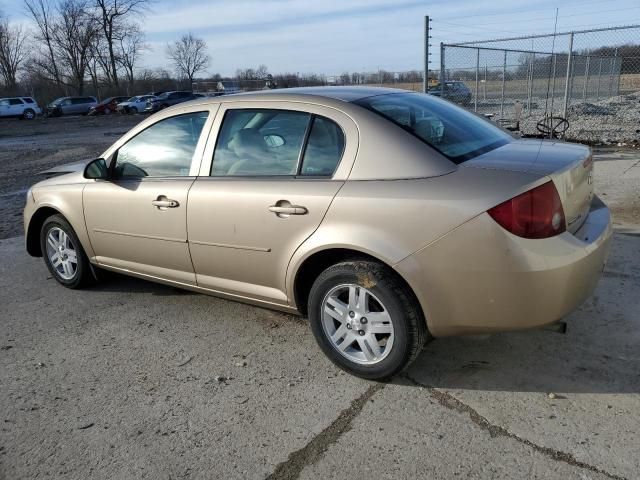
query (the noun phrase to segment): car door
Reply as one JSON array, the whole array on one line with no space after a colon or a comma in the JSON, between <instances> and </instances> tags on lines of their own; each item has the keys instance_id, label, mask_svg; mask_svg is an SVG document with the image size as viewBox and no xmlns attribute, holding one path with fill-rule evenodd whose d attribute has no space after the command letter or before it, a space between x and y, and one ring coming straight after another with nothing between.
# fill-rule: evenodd
<instances>
[{"instance_id":1,"label":"car door","mask_svg":"<svg viewBox=\"0 0 640 480\"><path fill-rule=\"evenodd\" d=\"M0 102L0 117L3 116L9 116L10 114L10 110L9 99L1 99Z\"/></svg>"},{"instance_id":2,"label":"car door","mask_svg":"<svg viewBox=\"0 0 640 480\"><path fill-rule=\"evenodd\" d=\"M265 102L235 102L221 105L213 130L217 135L217 141L212 134L204 156L202 169L189 194L189 208L187 216L190 249L198 286L250 299L285 305L290 302L285 292L287 266L294 252L319 226L332 200L343 184L353 163L357 146L357 129L350 118L336 110L315 105L308 105Z\"/></svg>"},{"instance_id":3,"label":"car door","mask_svg":"<svg viewBox=\"0 0 640 480\"><path fill-rule=\"evenodd\" d=\"M24 108L24 103L21 99L17 98L11 98L9 101L9 105L10 115L13 116L21 116L23 112Z\"/></svg>"},{"instance_id":4,"label":"car door","mask_svg":"<svg viewBox=\"0 0 640 480\"><path fill-rule=\"evenodd\" d=\"M88 233L98 264L186 284L195 284L195 276L189 253L186 228L187 196L198 170L211 121L208 107L194 111L173 112L150 125L141 126L114 147L109 159L111 175L110 180L98 180L86 186L83 193L84 212Z\"/></svg>"}]
</instances>

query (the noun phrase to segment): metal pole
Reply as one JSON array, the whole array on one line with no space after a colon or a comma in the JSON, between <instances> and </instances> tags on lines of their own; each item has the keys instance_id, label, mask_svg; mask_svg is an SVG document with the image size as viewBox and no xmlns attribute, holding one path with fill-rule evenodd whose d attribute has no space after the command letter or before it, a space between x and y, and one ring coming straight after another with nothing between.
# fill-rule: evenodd
<instances>
[{"instance_id":1,"label":"metal pole","mask_svg":"<svg viewBox=\"0 0 640 480\"><path fill-rule=\"evenodd\" d=\"M571 80L572 55L574 34L572 31L569 36L569 50L567 60L567 65L565 87L564 101L563 114L564 119L567 117L569 101L570 84Z\"/></svg>"},{"instance_id":2,"label":"metal pole","mask_svg":"<svg viewBox=\"0 0 640 480\"><path fill-rule=\"evenodd\" d=\"M478 108L479 83L479 79L480 57L480 50L478 47L477 52L476 65L475 80L475 84L474 107L474 111L477 112Z\"/></svg>"},{"instance_id":3,"label":"metal pole","mask_svg":"<svg viewBox=\"0 0 640 480\"><path fill-rule=\"evenodd\" d=\"M441 42L440 45L440 73L439 71L440 82L441 96L443 99L444 95L445 69L445 47L443 42Z\"/></svg>"},{"instance_id":4,"label":"metal pole","mask_svg":"<svg viewBox=\"0 0 640 480\"><path fill-rule=\"evenodd\" d=\"M601 79L602 69L603 58L600 58L599 64L598 75L598 80L596 92L596 100L600 99L599 98L600 86Z\"/></svg>"},{"instance_id":5,"label":"metal pole","mask_svg":"<svg viewBox=\"0 0 640 480\"><path fill-rule=\"evenodd\" d=\"M615 65L618 51L617 47L614 52L614 56L611 60L611 66L609 80L609 97L613 96L612 89L613 91L613 78Z\"/></svg>"},{"instance_id":6,"label":"metal pole","mask_svg":"<svg viewBox=\"0 0 640 480\"><path fill-rule=\"evenodd\" d=\"M583 102L586 101L588 86L589 76L590 62L590 58L587 54L586 60L585 71L585 76L583 91Z\"/></svg>"},{"instance_id":7,"label":"metal pole","mask_svg":"<svg viewBox=\"0 0 640 480\"><path fill-rule=\"evenodd\" d=\"M553 106L555 95L556 72L557 57L554 53L552 56L552 80L553 78L552 86L551 99L551 103L550 107L551 117L553 117Z\"/></svg>"},{"instance_id":8,"label":"metal pole","mask_svg":"<svg viewBox=\"0 0 640 480\"><path fill-rule=\"evenodd\" d=\"M506 51L504 52L503 69L502 81L501 92L501 100L500 115L502 119L503 117L504 111L505 89L506 76L507 60L507 53Z\"/></svg>"},{"instance_id":9,"label":"metal pole","mask_svg":"<svg viewBox=\"0 0 640 480\"><path fill-rule=\"evenodd\" d=\"M535 57L535 53L533 53L530 59L529 74L528 98L527 105L527 111L530 112L531 110L531 105L533 89L534 73Z\"/></svg>"},{"instance_id":10,"label":"metal pole","mask_svg":"<svg viewBox=\"0 0 640 480\"><path fill-rule=\"evenodd\" d=\"M427 94L428 88L429 66L429 33L430 27L429 25L430 21L429 16L424 16L424 61L423 84L423 92Z\"/></svg>"},{"instance_id":11,"label":"metal pole","mask_svg":"<svg viewBox=\"0 0 640 480\"><path fill-rule=\"evenodd\" d=\"M486 93L487 75L488 68L485 64L484 71L484 75L483 94L483 100L486 101Z\"/></svg>"}]
</instances>

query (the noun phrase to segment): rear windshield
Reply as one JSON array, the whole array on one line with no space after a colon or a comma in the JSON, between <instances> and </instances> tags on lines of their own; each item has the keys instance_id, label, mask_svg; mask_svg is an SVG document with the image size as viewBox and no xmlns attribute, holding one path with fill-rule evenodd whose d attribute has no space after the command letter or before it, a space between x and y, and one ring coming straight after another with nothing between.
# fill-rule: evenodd
<instances>
[{"instance_id":1,"label":"rear windshield","mask_svg":"<svg viewBox=\"0 0 640 480\"><path fill-rule=\"evenodd\" d=\"M430 95L415 93L393 93L367 97L353 102L391 121L434 148L455 163L461 163L510 142L512 137L488 121L448 102Z\"/></svg>"}]
</instances>

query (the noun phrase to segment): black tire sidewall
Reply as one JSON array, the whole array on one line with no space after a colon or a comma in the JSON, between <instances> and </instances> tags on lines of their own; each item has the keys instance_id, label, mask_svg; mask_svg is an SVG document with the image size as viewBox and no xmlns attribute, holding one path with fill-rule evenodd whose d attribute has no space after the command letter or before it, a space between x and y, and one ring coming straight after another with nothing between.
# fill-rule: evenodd
<instances>
[{"instance_id":1,"label":"black tire sidewall","mask_svg":"<svg viewBox=\"0 0 640 480\"><path fill-rule=\"evenodd\" d=\"M308 314L312 331L318 344L322 350L332 362L342 369L352 374L365 378L383 380L388 378L401 371L409 362L411 355L411 342L416 340L411 338L407 317L408 311L412 306L406 304L406 297L398 294L398 290L404 287L380 265L370 262L346 262L329 268L318 277L310 292ZM394 339L391 352L381 361L372 365L362 365L351 361L337 351L326 334L322 325L321 305L326 295L331 289L340 284L355 284L365 287L370 291L382 302L392 318L394 333Z\"/></svg>"},{"instance_id":2,"label":"black tire sidewall","mask_svg":"<svg viewBox=\"0 0 640 480\"><path fill-rule=\"evenodd\" d=\"M26 120L31 120L35 119L35 111L31 109L25 109L23 112L22 118ZM31 114L32 116L30 117L27 115Z\"/></svg>"},{"instance_id":3,"label":"black tire sidewall","mask_svg":"<svg viewBox=\"0 0 640 480\"><path fill-rule=\"evenodd\" d=\"M69 223L60 215L53 215L44 221L40 234L40 242L42 254L46 265L48 269L57 282L69 288L78 288L87 283L92 276L91 269L88 259L78 238L75 232ZM48 258L46 244L47 235L51 229L56 227L62 229L66 234L70 236L76 251L77 259L77 270L75 276L71 279L67 280L62 278L53 266Z\"/></svg>"}]
</instances>

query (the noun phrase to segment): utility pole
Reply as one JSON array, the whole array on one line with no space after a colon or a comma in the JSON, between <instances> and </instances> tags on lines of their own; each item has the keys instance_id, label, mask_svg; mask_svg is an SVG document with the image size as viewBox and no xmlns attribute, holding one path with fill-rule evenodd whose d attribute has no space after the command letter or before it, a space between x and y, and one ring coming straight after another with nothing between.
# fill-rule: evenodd
<instances>
[{"instance_id":1,"label":"utility pole","mask_svg":"<svg viewBox=\"0 0 640 480\"><path fill-rule=\"evenodd\" d=\"M429 66L430 60L429 61L430 52L429 54L430 40L431 37L430 32L430 17L425 15L424 20L424 61L423 84L423 92L426 93L428 89Z\"/></svg>"}]
</instances>

